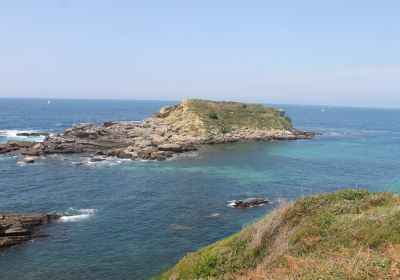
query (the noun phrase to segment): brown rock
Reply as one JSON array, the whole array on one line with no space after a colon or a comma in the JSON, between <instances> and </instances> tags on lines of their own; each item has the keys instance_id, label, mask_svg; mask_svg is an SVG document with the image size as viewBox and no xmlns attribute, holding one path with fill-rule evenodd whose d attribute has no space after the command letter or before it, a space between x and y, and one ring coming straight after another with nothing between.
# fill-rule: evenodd
<instances>
[{"instance_id":1,"label":"brown rock","mask_svg":"<svg viewBox=\"0 0 400 280\"><path fill-rule=\"evenodd\" d=\"M48 223L59 218L59 215L38 214L12 214L10 215L0 215L0 248L2 248L16 245L29 240L36 238L33 234L34 230L35 230L40 226Z\"/></svg>"},{"instance_id":2,"label":"brown rock","mask_svg":"<svg viewBox=\"0 0 400 280\"><path fill-rule=\"evenodd\" d=\"M158 148L160 151L168 151L175 152L179 153L182 152L182 146L178 144L174 144L170 143L172 144L167 144L159 145Z\"/></svg>"},{"instance_id":3,"label":"brown rock","mask_svg":"<svg viewBox=\"0 0 400 280\"><path fill-rule=\"evenodd\" d=\"M270 202L266 199L260 198L248 198L250 199L241 200L237 200L229 201L228 207L229 206L235 208L248 208L256 206L264 205L269 203Z\"/></svg>"},{"instance_id":4,"label":"brown rock","mask_svg":"<svg viewBox=\"0 0 400 280\"><path fill-rule=\"evenodd\" d=\"M164 127L159 127L155 128L155 133L160 136L164 136L167 131L168 130Z\"/></svg>"},{"instance_id":5,"label":"brown rock","mask_svg":"<svg viewBox=\"0 0 400 280\"><path fill-rule=\"evenodd\" d=\"M103 121L103 126L107 128L110 127L115 124L113 121L105 121L104 123Z\"/></svg>"},{"instance_id":6,"label":"brown rock","mask_svg":"<svg viewBox=\"0 0 400 280\"><path fill-rule=\"evenodd\" d=\"M43 133L37 132L39 133L17 133L16 136L34 137L41 136L49 136L49 133Z\"/></svg>"},{"instance_id":7,"label":"brown rock","mask_svg":"<svg viewBox=\"0 0 400 280\"><path fill-rule=\"evenodd\" d=\"M158 118L164 118L168 116L176 107L177 106L166 106L162 108L158 111L160 112L155 113L155 116Z\"/></svg>"},{"instance_id":8,"label":"brown rock","mask_svg":"<svg viewBox=\"0 0 400 280\"><path fill-rule=\"evenodd\" d=\"M91 157L90 161L93 162L100 162L106 160L106 158L104 156L98 155L97 156Z\"/></svg>"}]
</instances>

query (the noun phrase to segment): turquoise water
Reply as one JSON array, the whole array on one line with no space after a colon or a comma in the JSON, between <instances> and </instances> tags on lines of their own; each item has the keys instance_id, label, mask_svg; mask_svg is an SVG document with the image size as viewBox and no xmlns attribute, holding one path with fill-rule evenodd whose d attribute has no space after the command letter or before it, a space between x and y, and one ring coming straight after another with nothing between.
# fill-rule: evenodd
<instances>
[{"instance_id":1,"label":"turquoise water","mask_svg":"<svg viewBox=\"0 0 400 280\"><path fill-rule=\"evenodd\" d=\"M18 157L0 156L0 213L46 212L63 214L70 216L41 229L40 234L50 234L49 238L42 239L9 249L0 251L0 279L147 279L173 264L185 254L234 233L245 225L261 217L275 205L246 209L232 209L226 206L229 200L258 196L268 198L275 202L281 199L291 200L304 195L332 191L345 186L400 192L399 166L400 162L400 110L344 108L331 107L322 112L322 107L310 106L282 106L293 119L297 127L323 133L314 140L240 143L206 146L195 152L179 156L164 162L126 161L119 160L90 164L85 155L69 156L53 156L31 165L22 165ZM139 120L150 115L158 108L171 102L53 100L49 105L46 100L28 100L0 99L0 142L14 138L16 131L45 131L56 133L75 123L86 122L98 123L105 120ZM85 164L77 166L78 161Z\"/></svg>"}]
</instances>

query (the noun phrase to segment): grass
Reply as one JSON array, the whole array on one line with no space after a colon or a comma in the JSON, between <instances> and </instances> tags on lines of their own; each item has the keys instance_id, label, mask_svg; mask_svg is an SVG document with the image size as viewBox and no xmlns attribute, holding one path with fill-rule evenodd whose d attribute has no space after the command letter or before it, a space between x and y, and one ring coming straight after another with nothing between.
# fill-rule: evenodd
<instances>
[{"instance_id":1,"label":"grass","mask_svg":"<svg viewBox=\"0 0 400 280\"><path fill-rule=\"evenodd\" d=\"M299 200L295 203L282 205L257 223L244 229L232 236L184 257L172 268L154 279L321 279L400 279L400 196L386 192L375 193L364 190L345 189L334 193L319 195Z\"/></svg>"},{"instance_id":2,"label":"grass","mask_svg":"<svg viewBox=\"0 0 400 280\"><path fill-rule=\"evenodd\" d=\"M186 103L192 112L199 116L203 121L207 129L217 129L221 132L226 133L231 131L236 127L243 128L241 127L263 129L288 129L292 128L291 118L285 116L280 110L259 104L249 104L234 102L219 102L191 99L186 101Z\"/></svg>"}]
</instances>

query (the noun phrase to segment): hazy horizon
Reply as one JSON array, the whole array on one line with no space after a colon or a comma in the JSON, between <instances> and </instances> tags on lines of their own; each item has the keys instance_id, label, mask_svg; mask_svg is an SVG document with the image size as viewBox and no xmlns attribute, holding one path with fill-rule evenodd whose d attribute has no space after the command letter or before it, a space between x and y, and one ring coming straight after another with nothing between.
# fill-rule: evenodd
<instances>
[{"instance_id":1,"label":"hazy horizon","mask_svg":"<svg viewBox=\"0 0 400 280\"><path fill-rule=\"evenodd\" d=\"M331 3L316 1L282 1L278 2L258 1L243 2L229 1L203 1L199 2L177 1L80 1L70 0L37 2L18 0L1 3L0 8L0 97L16 98L43 98L143 100L178 100L189 98L284 104L389 108L400 108L400 38L398 34L400 1L336 1Z\"/></svg>"},{"instance_id":2,"label":"hazy horizon","mask_svg":"<svg viewBox=\"0 0 400 280\"><path fill-rule=\"evenodd\" d=\"M46 102L55 102L58 100L64 100L91 101L89 100L98 101L127 101L150 102L174 102L179 103L182 99L152 99L130 98L91 98L81 97L83 98L76 97L72 98L64 97L56 97L52 98L44 97L17 97L3 96L5 97L0 97L0 99L9 99L32 100L42 100ZM238 102L249 103L257 103L265 105L276 106L284 105L295 106L311 106L328 108L331 107L354 108L377 109L387 109L400 110L400 107L390 107L384 106L380 107L378 106L346 105L322 104L314 103L316 104L300 103L291 103L271 102L260 100L249 101L243 100L224 99L202 98L195 98L200 99L214 101ZM193 98L188 97L189 100Z\"/></svg>"}]
</instances>

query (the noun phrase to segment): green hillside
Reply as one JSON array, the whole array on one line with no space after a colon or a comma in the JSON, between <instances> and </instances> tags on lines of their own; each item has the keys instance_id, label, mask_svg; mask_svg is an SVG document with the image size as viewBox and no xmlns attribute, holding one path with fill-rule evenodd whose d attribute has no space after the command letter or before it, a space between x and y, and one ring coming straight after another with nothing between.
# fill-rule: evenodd
<instances>
[{"instance_id":1,"label":"green hillside","mask_svg":"<svg viewBox=\"0 0 400 280\"><path fill-rule=\"evenodd\" d=\"M396 194L383 192L374 193L363 190L354 190L346 189L334 193L319 195L299 200L292 204L282 205L257 223L240 231L236 234L184 257L171 269L154 279L400 279L400 197Z\"/></svg>"}]
</instances>

